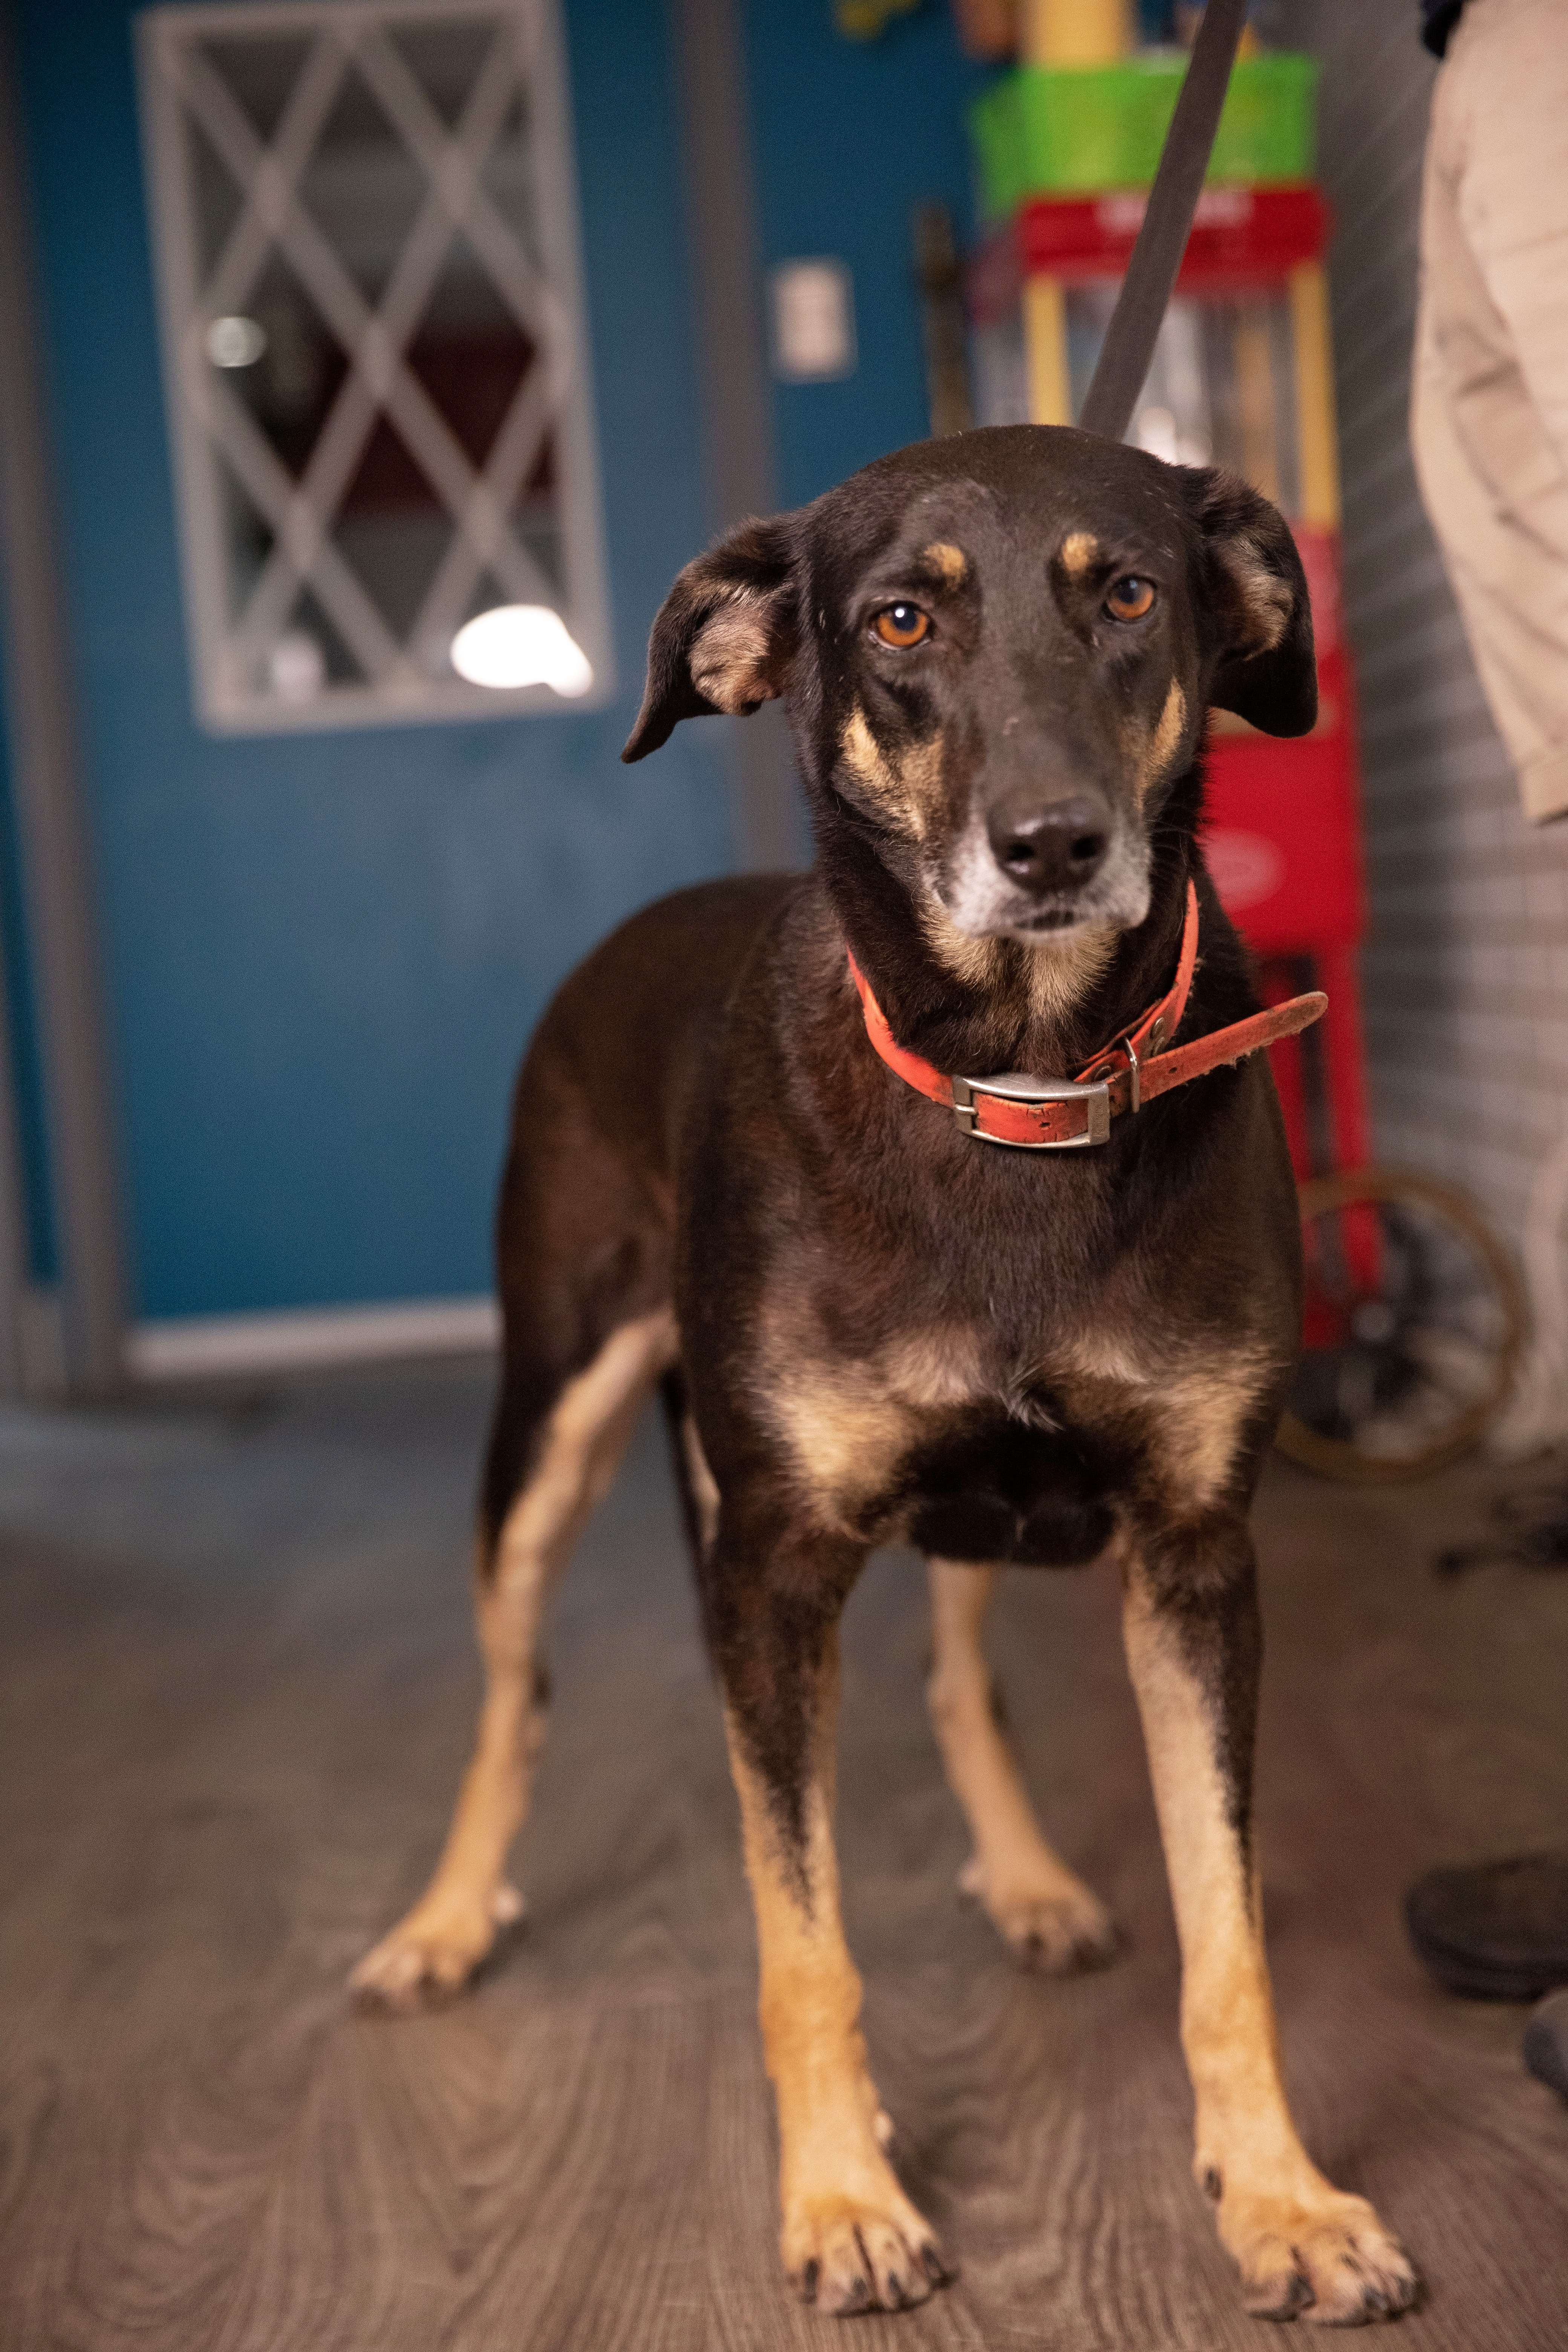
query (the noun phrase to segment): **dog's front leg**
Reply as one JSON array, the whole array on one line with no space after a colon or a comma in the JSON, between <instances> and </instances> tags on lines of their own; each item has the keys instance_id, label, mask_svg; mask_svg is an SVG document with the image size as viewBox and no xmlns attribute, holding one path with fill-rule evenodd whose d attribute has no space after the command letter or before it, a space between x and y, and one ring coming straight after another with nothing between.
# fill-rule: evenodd
<instances>
[{"instance_id":1,"label":"dog's front leg","mask_svg":"<svg viewBox=\"0 0 1568 2352\"><path fill-rule=\"evenodd\" d=\"M804 2298L836 2315L922 2302L946 2273L931 2231L902 2190L883 2150L891 2130L880 2111L858 2023L862 1988L844 1939L832 1823L837 1673L837 1612L854 1567L819 1604L805 1594L823 1589L818 1562L780 1562L724 1610L723 1630L715 1643L725 1694L727 1732L756 1919L761 1969L760 2013L766 2063L776 2095L781 2153L782 2252L786 2270Z\"/></svg>"},{"instance_id":2,"label":"dog's front leg","mask_svg":"<svg viewBox=\"0 0 1568 2352\"><path fill-rule=\"evenodd\" d=\"M1261 1639L1251 1538L1240 1514L1213 1511L1178 1529L1147 1531L1129 1547L1125 1563L1124 1637L1150 1759L1183 1959L1182 2037L1196 2100L1194 2177L1216 2204L1219 2235L1241 2269L1247 2307L1260 2315L1345 2325L1401 2311L1414 2299L1416 2280L1406 2257L1364 2199L1338 2192L1311 2163L1298 2137L1281 2084L1271 1992L1263 1943L1251 1807L1252 1759Z\"/></svg>"}]
</instances>

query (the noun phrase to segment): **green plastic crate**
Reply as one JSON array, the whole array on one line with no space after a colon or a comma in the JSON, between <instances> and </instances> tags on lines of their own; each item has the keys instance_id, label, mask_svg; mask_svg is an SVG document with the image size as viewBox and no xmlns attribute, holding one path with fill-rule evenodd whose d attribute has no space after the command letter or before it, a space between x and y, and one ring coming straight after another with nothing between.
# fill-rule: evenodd
<instances>
[{"instance_id":1,"label":"green plastic crate","mask_svg":"<svg viewBox=\"0 0 1568 2352\"><path fill-rule=\"evenodd\" d=\"M1152 180L1187 61L1180 54L1158 53L1102 67L1022 67L1001 80L971 108L970 123L979 166L982 203L988 217L1006 216L1029 196L1147 186ZM1316 58L1279 51L1241 61L1234 68L1207 174L1208 180L1258 184L1311 180L1315 164Z\"/></svg>"}]
</instances>

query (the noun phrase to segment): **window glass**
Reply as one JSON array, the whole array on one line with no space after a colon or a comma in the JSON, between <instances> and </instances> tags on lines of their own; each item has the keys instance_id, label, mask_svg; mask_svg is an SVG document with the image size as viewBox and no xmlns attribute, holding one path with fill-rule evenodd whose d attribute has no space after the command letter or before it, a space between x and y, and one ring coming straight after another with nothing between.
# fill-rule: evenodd
<instances>
[{"instance_id":1,"label":"window glass","mask_svg":"<svg viewBox=\"0 0 1568 2352\"><path fill-rule=\"evenodd\" d=\"M610 687L598 505L580 310L571 150L557 24L551 0L318 1L318 5L156 8L142 20L142 63L197 697L204 717L228 729L424 718L601 698Z\"/></svg>"}]
</instances>

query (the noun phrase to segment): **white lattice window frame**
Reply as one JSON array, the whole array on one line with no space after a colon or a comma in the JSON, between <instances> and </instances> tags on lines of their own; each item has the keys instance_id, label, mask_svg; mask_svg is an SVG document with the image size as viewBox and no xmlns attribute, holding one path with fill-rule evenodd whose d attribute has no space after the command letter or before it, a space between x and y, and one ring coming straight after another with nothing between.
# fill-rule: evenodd
<instances>
[{"instance_id":1,"label":"white lattice window frame","mask_svg":"<svg viewBox=\"0 0 1568 2352\"><path fill-rule=\"evenodd\" d=\"M581 264L570 103L557 0L234 0L234 5L151 7L137 19L139 78L195 704L198 719L214 732L243 734L586 710L610 699L615 685ZM308 476L293 481L207 358L207 329L236 306L228 293L276 247L290 262L344 345L350 364L331 413L363 411L363 433L345 460L339 435L338 492L384 409L446 502L456 526L443 608L453 628L462 617L456 556L494 577L517 602L553 604L594 669L593 688L568 702L545 685L496 689L428 673L401 649L329 538L333 500L317 500ZM545 366L531 368L481 468L473 467L402 355L420 311L386 322L399 272L373 310L294 195L331 100L333 58L364 69L426 174L425 202L403 253L442 221L478 245L492 280L539 342ZM426 100L423 122L376 55L379 28L443 22L510 27L529 89L532 190L542 268L537 269L479 181L472 109L449 131ZM289 704L245 682L245 655L257 642L245 614L231 622L219 452L274 530L267 612L285 601L279 581L310 587L374 678L327 686L308 703ZM318 37L270 142L226 115L193 52L203 37L243 38L247 31ZM554 429L566 596L549 586L507 519L531 431ZM183 109L192 110L244 192L244 206L205 286Z\"/></svg>"}]
</instances>

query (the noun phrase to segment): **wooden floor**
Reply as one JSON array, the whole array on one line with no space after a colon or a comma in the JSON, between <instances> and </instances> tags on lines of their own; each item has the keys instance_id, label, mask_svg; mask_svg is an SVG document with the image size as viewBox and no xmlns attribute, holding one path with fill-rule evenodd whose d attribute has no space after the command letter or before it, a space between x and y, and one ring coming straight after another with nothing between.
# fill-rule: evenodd
<instances>
[{"instance_id":1,"label":"wooden floor","mask_svg":"<svg viewBox=\"0 0 1568 2352\"><path fill-rule=\"evenodd\" d=\"M1219 2352L1269 2341L1241 2312L1188 2164L1189 2101L1177 2050L1174 1941L1109 1579L1022 1572L1009 1580L994 1644L1011 1716L1052 1833L1117 1907L1131 1947L1110 1973L1063 1984L1020 1976L952 1890L964 1846L922 1717L920 1572L897 1555L874 1562L848 1614L841 1801L847 1918L867 1980L868 2035L905 2180L963 2267L958 2284L914 2315L834 2324L791 2303L775 2264L771 2125L753 2023L752 1944L718 1725L655 1432L644 1434L565 1591L552 1644L556 1722L523 1863L532 1916L473 1997L440 2018L391 2024L351 2016L340 1990L348 1966L422 1883L465 1751L477 1685L464 1595L467 1505L486 1395L479 1374L451 1370L319 1386L247 1404L80 1419L0 1416L0 1659L5 1706L0 1801L0 2347L112 2352L773 2352L796 2347ZM1398 2326L1409 2352L1533 2352L1568 2345L1568 2111L1521 2073L1518 2011L1451 2003L1426 1984L1401 1939L1398 1893L1423 1864L1563 1838L1568 1820L1568 1580L1497 1569L1439 1586L1429 1555L1478 1513L1475 1474L1411 1501L1328 1489L1279 1466L1260 1507L1268 1629L1261 1799L1268 1907L1288 2070L1308 2143L1339 2181L1373 2196L1425 2270L1425 2305Z\"/></svg>"}]
</instances>

